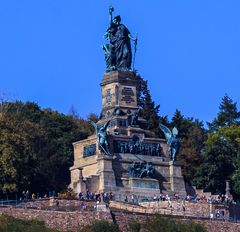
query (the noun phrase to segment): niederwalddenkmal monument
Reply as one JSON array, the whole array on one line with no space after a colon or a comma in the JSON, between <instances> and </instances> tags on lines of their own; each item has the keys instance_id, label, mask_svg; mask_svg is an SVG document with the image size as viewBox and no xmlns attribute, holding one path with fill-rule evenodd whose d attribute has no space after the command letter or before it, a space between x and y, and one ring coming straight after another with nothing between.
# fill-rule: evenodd
<instances>
[{"instance_id":1,"label":"niederwalddenkmal monument","mask_svg":"<svg viewBox=\"0 0 240 232\"><path fill-rule=\"evenodd\" d=\"M94 193L105 192L112 192L118 197L133 194L139 198L150 197L162 193L171 194L175 192L184 195L186 194L185 185L181 170L181 167L176 157L179 147L179 142L176 137L178 133L176 127L171 131L161 123L160 128L165 134L166 140L157 137L154 132L147 130L147 121L139 116L137 97L140 78L133 69L135 58L137 39L132 37L127 27L121 23L121 17L117 16L113 18L113 8L109 7L109 14L110 24L104 36L108 43L102 46L104 52L106 64L106 71L101 81L102 101L102 108L101 119L96 123L90 122L95 128L95 133L86 139L73 143L74 149L74 165L70 168L71 174L71 182L70 186L76 193L89 191Z\"/></svg>"}]
</instances>

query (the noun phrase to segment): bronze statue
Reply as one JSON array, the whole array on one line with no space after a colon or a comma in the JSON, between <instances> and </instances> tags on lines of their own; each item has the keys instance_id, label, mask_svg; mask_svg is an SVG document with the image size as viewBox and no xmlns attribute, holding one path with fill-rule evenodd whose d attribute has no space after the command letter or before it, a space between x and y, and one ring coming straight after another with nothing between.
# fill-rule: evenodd
<instances>
[{"instance_id":1,"label":"bronze statue","mask_svg":"<svg viewBox=\"0 0 240 232\"><path fill-rule=\"evenodd\" d=\"M144 161L145 162L133 162L133 163L129 165L128 169L129 175L130 177L141 178L147 177L152 178L156 177L155 176L154 169L152 163Z\"/></svg>"},{"instance_id":2,"label":"bronze statue","mask_svg":"<svg viewBox=\"0 0 240 232\"><path fill-rule=\"evenodd\" d=\"M180 144L179 140L175 137L178 135L178 131L176 127L173 128L172 131L167 127L160 123L159 126L161 130L162 130L164 134L166 139L169 146L169 150L168 148L170 159L174 161L176 158L178 151L179 153Z\"/></svg>"},{"instance_id":3,"label":"bronze statue","mask_svg":"<svg viewBox=\"0 0 240 232\"><path fill-rule=\"evenodd\" d=\"M134 127L138 125L138 118L140 109L137 109L139 110L133 112L129 111L128 114L127 120L128 124L128 126L130 126Z\"/></svg>"},{"instance_id":4,"label":"bronze statue","mask_svg":"<svg viewBox=\"0 0 240 232\"><path fill-rule=\"evenodd\" d=\"M109 145L108 141L107 128L111 120L107 121L104 125L100 125L100 126L93 122L94 121L89 120L89 121L94 127L95 128L98 139L98 144L99 150L108 156L111 156L111 154L109 150Z\"/></svg>"},{"instance_id":5,"label":"bronze statue","mask_svg":"<svg viewBox=\"0 0 240 232\"><path fill-rule=\"evenodd\" d=\"M107 71L119 70L122 71L127 71L131 69L132 57L131 44L130 39L134 40L135 42L135 49L136 51L137 36L136 38L132 38L130 33L126 26L122 24L121 23L121 19L120 15L117 16L112 19L112 13L114 10L113 6L109 8L110 25L107 30L104 36L108 41L109 39L109 44L103 45L103 49L105 53L105 58L107 69Z\"/></svg>"}]
</instances>

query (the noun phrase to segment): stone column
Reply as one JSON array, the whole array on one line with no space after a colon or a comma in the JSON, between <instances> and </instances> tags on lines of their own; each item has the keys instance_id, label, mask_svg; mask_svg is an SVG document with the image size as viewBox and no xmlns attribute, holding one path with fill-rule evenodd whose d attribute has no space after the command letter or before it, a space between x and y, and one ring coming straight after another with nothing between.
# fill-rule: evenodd
<instances>
[{"instance_id":1,"label":"stone column","mask_svg":"<svg viewBox=\"0 0 240 232\"><path fill-rule=\"evenodd\" d=\"M230 189L229 180L226 180L226 190L225 188L226 193L226 197L227 197L231 196L230 191Z\"/></svg>"},{"instance_id":2,"label":"stone column","mask_svg":"<svg viewBox=\"0 0 240 232\"><path fill-rule=\"evenodd\" d=\"M77 184L77 188L76 189L77 193L82 192L84 192L85 194L86 190L86 185L84 181L83 180L82 169L84 169L80 167L78 168L77 168L79 172L79 176Z\"/></svg>"}]
</instances>

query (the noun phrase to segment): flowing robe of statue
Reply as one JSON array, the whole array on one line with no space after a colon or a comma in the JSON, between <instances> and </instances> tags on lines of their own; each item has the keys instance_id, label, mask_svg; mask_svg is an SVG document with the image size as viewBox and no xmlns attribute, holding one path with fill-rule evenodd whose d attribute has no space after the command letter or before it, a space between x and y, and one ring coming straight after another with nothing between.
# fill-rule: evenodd
<instances>
[{"instance_id":1,"label":"flowing robe of statue","mask_svg":"<svg viewBox=\"0 0 240 232\"><path fill-rule=\"evenodd\" d=\"M110 7L109 10L110 21L110 25L106 32L104 36L109 42L110 43L102 46L105 54L105 59L106 63L107 71L111 71L115 70L126 71L131 70L132 58L131 43L131 39L136 42L135 43L135 47L137 42L137 36L136 38L132 38L129 31L125 25L121 24L121 19L120 15L116 16L112 21L112 17L113 7Z\"/></svg>"},{"instance_id":2,"label":"flowing robe of statue","mask_svg":"<svg viewBox=\"0 0 240 232\"><path fill-rule=\"evenodd\" d=\"M108 30L110 43L113 47L115 56L115 68L118 70L130 70L131 66L132 56L130 40L129 36L130 34L129 30L122 24L115 23L114 22Z\"/></svg>"}]
</instances>

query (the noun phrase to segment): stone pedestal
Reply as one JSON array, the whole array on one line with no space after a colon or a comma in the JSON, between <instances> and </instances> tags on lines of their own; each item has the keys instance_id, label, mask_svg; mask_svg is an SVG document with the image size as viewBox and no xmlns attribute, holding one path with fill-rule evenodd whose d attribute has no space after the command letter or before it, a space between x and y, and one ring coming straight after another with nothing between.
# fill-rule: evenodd
<instances>
[{"instance_id":1,"label":"stone pedestal","mask_svg":"<svg viewBox=\"0 0 240 232\"><path fill-rule=\"evenodd\" d=\"M76 169L75 172L78 172L78 179L77 181L73 183L72 187L74 192L78 192L76 193L82 192L86 192L86 184L83 179L82 170L84 168L80 168L80 167Z\"/></svg>"},{"instance_id":2,"label":"stone pedestal","mask_svg":"<svg viewBox=\"0 0 240 232\"><path fill-rule=\"evenodd\" d=\"M184 180L182 175L180 163L177 161L169 161L169 165L170 179L170 184L171 190L172 192L176 192L183 195L186 195L185 185Z\"/></svg>"},{"instance_id":3,"label":"stone pedestal","mask_svg":"<svg viewBox=\"0 0 240 232\"><path fill-rule=\"evenodd\" d=\"M98 161L98 172L97 172L99 176L99 191L113 191L116 186L115 176L112 167L112 157L99 157L97 161Z\"/></svg>"},{"instance_id":4,"label":"stone pedestal","mask_svg":"<svg viewBox=\"0 0 240 232\"><path fill-rule=\"evenodd\" d=\"M133 110L133 109L137 110L137 88L139 81L139 76L137 76L134 72L126 71L128 72L112 71L112 72L106 73L105 73L101 83L102 91L102 114L106 116L104 117L108 117L112 114L114 107L119 107L126 112L127 112L128 109Z\"/></svg>"}]
</instances>

